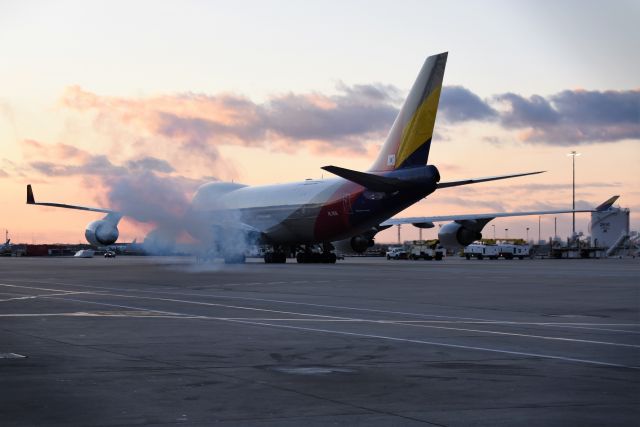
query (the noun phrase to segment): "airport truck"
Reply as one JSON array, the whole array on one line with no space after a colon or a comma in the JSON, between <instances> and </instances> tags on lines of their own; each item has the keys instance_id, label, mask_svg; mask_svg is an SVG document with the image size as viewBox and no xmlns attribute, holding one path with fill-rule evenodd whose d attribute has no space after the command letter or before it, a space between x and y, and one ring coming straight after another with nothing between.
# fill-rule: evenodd
<instances>
[{"instance_id":1,"label":"airport truck","mask_svg":"<svg viewBox=\"0 0 640 427\"><path fill-rule=\"evenodd\" d=\"M400 247L389 247L386 255L387 259L387 260L391 260L408 259L409 255L408 251L402 246L398 246Z\"/></svg>"},{"instance_id":2,"label":"airport truck","mask_svg":"<svg viewBox=\"0 0 640 427\"><path fill-rule=\"evenodd\" d=\"M413 241L409 248L409 259L416 260L422 259L425 260L442 260L445 253L445 249L437 246L437 241L428 241L419 240Z\"/></svg>"},{"instance_id":3,"label":"airport truck","mask_svg":"<svg viewBox=\"0 0 640 427\"><path fill-rule=\"evenodd\" d=\"M525 258L530 256L530 245L503 244L499 244L499 255L505 259L512 259L516 257L521 260Z\"/></svg>"},{"instance_id":4,"label":"airport truck","mask_svg":"<svg viewBox=\"0 0 640 427\"><path fill-rule=\"evenodd\" d=\"M472 258L476 258L480 260L484 259L485 257L496 260L499 256L499 245L487 245L480 243L475 243L469 245L465 248L463 253L466 259L469 260Z\"/></svg>"}]
</instances>

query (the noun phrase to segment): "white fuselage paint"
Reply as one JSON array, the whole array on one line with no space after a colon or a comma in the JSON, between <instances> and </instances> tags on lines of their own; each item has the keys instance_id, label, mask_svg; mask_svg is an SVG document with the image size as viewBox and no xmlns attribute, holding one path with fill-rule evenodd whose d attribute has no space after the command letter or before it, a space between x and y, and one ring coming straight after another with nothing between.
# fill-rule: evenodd
<instances>
[{"instance_id":1,"label":"white fuselage paint","mask_svg":"<svg viewBox=\"0 0 640 427\"><path fill-rule=\"evenodd\" d=\"M314 228L321 208L332 201L332 197L346 181L339 178L326 180L308 180L300 182L257 186L246 186L239 184L214 182L203 185L194 196L192 203L192 212L198 220L191 221L199 225L192 234L202 236L204 231L221 225L227 228L239 227L267 235L275 242L310 242L314 240Z\"/></svg>"},{"instance_id":2,"label":"white fuselage paint","mask_svg":"<svg viewBox=\"0 0 640 427\"><path fill-rule=\"evenodd\" d=\"M329 180L310 180L298 182L258 186L249 186L224 194L221 201L227 209L252 209L282 207L289 207L291 214L295 210L304 205L317 204L323 204L329 201L330 197L340 185L346 181L340 179L333 179Z\"/></svg>"}]
</instances>

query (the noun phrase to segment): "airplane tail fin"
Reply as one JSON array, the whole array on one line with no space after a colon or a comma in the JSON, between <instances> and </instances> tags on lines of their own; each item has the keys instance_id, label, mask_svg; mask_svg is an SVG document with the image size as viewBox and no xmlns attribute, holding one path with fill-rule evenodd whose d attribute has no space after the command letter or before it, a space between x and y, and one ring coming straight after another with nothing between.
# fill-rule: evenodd
<instances>
[{"instance_id":1,"label":"airplane tail fin","mask_svg":"<svg viewBox=\"0 0 640 427\"><path fill-rule=\"evenodd\" d=\"M427 58L393 125L377 159L369 170L375 172L392 170L425 165L428 158L443 80L448 53L444 52Z\"/></svg>"},{"instance_id":2,"label":"airplane tail fin","mask_svg":"<svg viewBox=\"0 0 640 427\"><path fill-rule=\"evenodd\" d=\"M610 209L620 196L619 195L615 195L610 198L595 208L596 211L604 211Z\"/></svg>"}]
</instances>

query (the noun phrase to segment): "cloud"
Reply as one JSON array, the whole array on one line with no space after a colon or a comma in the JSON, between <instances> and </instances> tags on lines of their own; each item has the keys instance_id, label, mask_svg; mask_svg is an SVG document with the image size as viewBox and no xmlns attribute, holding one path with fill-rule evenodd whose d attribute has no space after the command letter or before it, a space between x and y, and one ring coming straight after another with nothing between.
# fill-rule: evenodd
<instances>
[{"instance_id":1,"label":"cloud","mask_svg":"<svg viewBox=\"0 0 640 427\"><path fill-rule=\"evenodd\" d=\"M453 123L474 120L479 120L483 121L496 119L498 113L487 103L478 96L469 90L461 86L445 86L442 91L439 108L446 120Z\"/></svg>"},{"instance_id":2,"label":"cloud","mask_svg":"<svg viewBox=\"0 0 640 427\"><path fill-rule=\"evenodd\" d=\"M86 183L92 187L101 205L120 211L137 221L150 223L164 229L179 230L190 196L206 179L194 179L175 174L173 166L165 160L149 156L125 160L119 164L112 162L106 155L95 154L64 144L45 144L32 140L24 140L23 145L28 158L47 158L47 160L31 160L26 163L31 171L47 177L57 178L75 176L84 178ZM206 180L216 180L213 176ZM92 180L97 179L97 186Z\"/></svg>"},{"instance_id":3,"label":"cloud","mask_svg":"<svg viewBox=\"0 0 640 427\"><path fill-rule=\"evenodd\" d=\"M179 95L142 98L122 98L98 96L77 86L68 87L62 98L62 105L76 110L96 113L96 127L124 124L152 137L161 137L187 151L217 159L219 155L217 147L227 145L239 145L272 149L280 149L287 144L296 151L302 148L316 149L320 148L361 153L366 151L366 142L371 139L382 139L390 127L397 112L398 90L390 86L378 85L358 85L350 86L339 84L335 96L316 93L299 94L291 93L273 96L261 104L239 95L230 94L208 95L188 93Z\"/></svg>"},{"instance_id":4,"label":"cloud","mask_svg":"<svg viewBox=\"0 0 640 427\"><path fill-rule=\"evenodd\" d=\"M9 177L9 174L3 170L1 168L0 171L0 178L4 178Z\"/></svg>"},{"instance_id":5,"label":"cloud","mask_svg":"<svg viewBox=\"0 0 640 427\"><path fill-rule=\"evenodd\" d=\"M496 96L495 100L508 104L508 110L500 113L499 120L504 127L510 129L522 129L520 136L523 141L531 143L541 143L555 145L571 145L608 142L614 142L627 139L640 140L640 90L618 91L604 91L566 90L546 98L536 95L526 98L513 93L508 93Z\"/></svg>"},{"instance_id":6,"label":"cloud","mask_svg":"<svg viewBox=\"0 0 640 427\"><path fill-rule=\"evenodd\" d=\"M136 170L151 171L155 171L159 172L168 173L174 172L176 170L165 160L160 159L153 157L147 156L142 158L126 161L126 167Z\"/></svg>"},{"instance_id":7,"label":"cloud","mask_svg":"<svg viewBox=\"0 0 640 427\"><path fill-rule=\"evenodd\" d=\"M76 86L69 87L63 94L62 104L71 109L95 113L95 127L104 132L125 127L134 134L173 148L174 152L192 158L206 158L221 165L219 147L237 145L294 153L302 149L325 153L331 151L335 154L360 154L370 152L373 143L383 140L395 117L403 97L398 89L390 85L374 84L349 85L338 83L335 94L328 95L316 92L277 94L260 103L238 94L223 93L211 95L192 93L135 98L99 96ZM440 102L440 112L445 123L456 125L471 121L494 122L505 129L518 131L519 138L524 142L554 145L570 145L640 139L640 90L608 91L565 90L549 96L534 95L526 97L510 92L496 95L484 100L467 88L460 86L444 86Z\"/></svg>"},{"instance_id":8,"label":"cloud","mask_svg":"<svg viewBox=\"0 0 640 427\"><path fill-rule=\"evenodd\" d=\"M439 197L438 201L441 203L450 205L463 206L466 208L471 208L488 209L494 212L501 212L507 210L504 204L499 200L489 200L471 199L459 197L449 196Z\"/></svg>"}]
</instances>

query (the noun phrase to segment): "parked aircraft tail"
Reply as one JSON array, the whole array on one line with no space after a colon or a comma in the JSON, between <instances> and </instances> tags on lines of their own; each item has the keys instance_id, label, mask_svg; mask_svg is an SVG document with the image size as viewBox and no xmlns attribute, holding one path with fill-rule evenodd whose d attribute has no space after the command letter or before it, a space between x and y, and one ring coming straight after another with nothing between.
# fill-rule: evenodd
<instances>
[{"instance_id":1,"label":"parked aircraft tail","mask_svg":"<svg viewBox=\"0 0 640 427\"><path fill-rule=\"evenodd\" d=\"M394 123L377 159L369 170L375 172L392 170L424 165L427 163L440 96L448 53L444 52L427 58Z\"/></svg>"}]
</instances>

